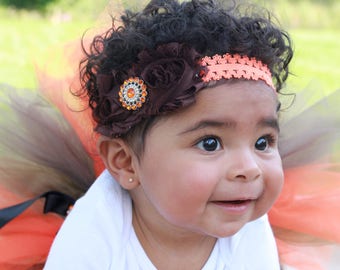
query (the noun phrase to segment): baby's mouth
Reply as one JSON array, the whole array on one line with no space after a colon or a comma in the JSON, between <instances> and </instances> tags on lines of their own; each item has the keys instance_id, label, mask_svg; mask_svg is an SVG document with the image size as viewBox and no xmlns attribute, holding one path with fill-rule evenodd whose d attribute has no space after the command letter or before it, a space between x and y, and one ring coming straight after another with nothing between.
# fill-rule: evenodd
<instances>
[{"instance_id":1,"label":"baby's mouth","mask_svg":"<svg viewBox=\"0 0 340 270\"><path fill-rule=\"evenodd\" d=\"M227 214L236 215L242 215L248 212L251 208L255 200L256 199L238 199L234 200L220 200L212 201L212 203L223 211Z\"/></svg>"},{"instance_id":2,"label":"baby's mouth","mask_svg":"<svg viewBox=\"0 0 340 270\"><path fill-rule=\"evenodd\" d=\"M217 201L213 201L214 203L221 204L219 203L223 204L221 203L226 204L240 204L247 203L253 201L253 199L246 199L242 200L233 200Z\"/></svg>"},{"instance_id":3,"label":"baby's mouth","mask_svg":"<svg viewBox=\"0 0 340 270\"><path fill-rule=\"evenodd\" d=\"M252 201L254 200L250 199L245 199L243 200L233 200L217 201L213 201L213 203L218 204L222 204L237 205L246 204L251 202Z\"/></svg>"}]
</instances>

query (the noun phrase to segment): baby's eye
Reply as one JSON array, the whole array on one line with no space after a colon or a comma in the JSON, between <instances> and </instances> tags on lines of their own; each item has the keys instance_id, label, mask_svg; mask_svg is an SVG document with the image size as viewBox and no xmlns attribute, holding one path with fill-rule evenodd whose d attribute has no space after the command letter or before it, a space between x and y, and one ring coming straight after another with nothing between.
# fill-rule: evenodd
<instances>
[{"instance_id":1,"label":"baby's eye","mask_svg":"<svg viewBox=\"0 0 340 270\"><path fill-rule=\"evenodd\" d=\"M267 148L273 144L274 144L275 140L272 135L267 135L259 138L255 143L255 148L260 151L264 151L268 149Z\"/></svg>"},{"instance_id":2,"label":"baby's eye","mask_svg":"<svg viewBox=\"0 0 340 270\"><path fill-rule=\"evenodd\" d=\"M212 151L216 151L221 149L221 145L218 138L213 137L207 137L203 139L196 144L198 148L203 149L201 150L212 152Z\"/></svg>"}]
</instances>

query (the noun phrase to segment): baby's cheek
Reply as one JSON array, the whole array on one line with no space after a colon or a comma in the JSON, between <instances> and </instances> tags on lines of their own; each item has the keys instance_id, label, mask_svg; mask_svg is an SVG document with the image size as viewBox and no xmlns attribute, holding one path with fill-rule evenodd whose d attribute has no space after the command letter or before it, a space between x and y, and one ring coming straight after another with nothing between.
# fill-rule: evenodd
<instances>
[{"instance_id":1,"label":"baby's cheek","mask_svg":"<svg viewBox=\"0 0 340 270\"><path fill-rule=\"evenodd\" d=\"M218 182L220 178L216 175L215 174L216 170L212 170L206 169L202 168L192 168L191 170L187 170L184 174L183 181L183 186L187 188L190 192L192 197L199 197L206 196L210 197L211 193L214 191L215 187Z\"/></svg>"},{"instance_id":2,"label":"baby's cheek","mask_svg":"<svg viewBox=\"0 0 340 270\"><path fill-rule=\"evenodd\" d=\"M268 172L268 173L264 179L264 188L263 193L260 199L257 201L256 206L256 210L255 210L253 218L257 218L268 212L271 208L279 196L282 189L283 183L283 173L282 166L279 164L275 165L272 165L271 168Z\"/></svg>"},{"instance_id":3,"label":"baby's cheek","mask_svg":"<svg viewBox=\"0 0 340 270\"><path fill-rule=\"evenodd\" d=\"M274 167L275 170L273 179L271 179L271 183L273 191L273 193L276 193L278 197L282 189L284 181L284 174L283 169L281 163Z\"/></svg>"},{"instance_id":4,"label":"baby's cheek","mask_svg":"<svg viewBox=\"0 0 340 270\"><path fill-rule=\"evenodd\" d=\"M277 166L273 166L271 172L270 177L267 178L265 185L265 194L264 199L267 200L266 206L269 210L279 196L283 186L284 178L282 167L282 166L278 165Z\"/></svg>"}]
</instances>

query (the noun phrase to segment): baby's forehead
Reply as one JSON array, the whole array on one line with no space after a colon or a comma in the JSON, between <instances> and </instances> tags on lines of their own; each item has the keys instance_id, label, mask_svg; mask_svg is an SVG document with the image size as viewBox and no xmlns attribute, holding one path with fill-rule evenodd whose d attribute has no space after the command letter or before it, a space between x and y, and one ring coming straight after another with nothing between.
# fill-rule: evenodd
<instances>
[{"instance_id":1,"label":"baby's forehead","mask_svg":"<svg viewBox=\"0 0 340 270\"><path fill-rule=\"evenodd\" d=\"M181 122L185 121L189 122L194 119L206 118L213 119L223 122L223 118L230 119L240 114L252 116L252 114L262 114L266 117L277 115L278 100L276 95L265 83L258 81L240 81L236 82L226 83L219 83L214 86L203 89L196 93L195 101L194 103L171 114L167 117L173 118L176 121ZM228 120L227 122L232 122Z\"/></svg>"},{"instance_id":2,"label":"baby's forehead","mask_svg":"<svg viewBox=\"0 0 340 270\"><path fill-rule=\"evenodd\" d=\"M228 80L221 80L217 81L209 82L208 86L202 89L196 93L196 100L209 100L212 106L218 102L231 103L238 102L242 105L250 104L246 101L252 100L257 101L268 99L267 102L269 106L274 103L277 104L278 100L277 93L270 87L262 81L258 80L234 79ZM246 96L243 92L247 92Z\"/></svg>"}]
</instances>

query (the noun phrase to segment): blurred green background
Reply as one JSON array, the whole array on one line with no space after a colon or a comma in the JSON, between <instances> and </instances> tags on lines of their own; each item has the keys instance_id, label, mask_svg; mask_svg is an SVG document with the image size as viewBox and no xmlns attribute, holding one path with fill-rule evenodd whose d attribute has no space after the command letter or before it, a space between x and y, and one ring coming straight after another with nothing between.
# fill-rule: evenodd
<instances>
[{"instance_id":1,"label":"blurred green background","mask_svg":"<svg viewBox=\"0 0 340 270\"><path fill-rule=\"evenodd\" d=\"M0 83L7 83L18 87L37 88L37 81L35 75L35 62L46 56L46 52L49 48L57 46L71 40L81 37L84 32L98 23L98 18L109 17L105 11L108 0L0 0ZM281 24L291 35L294 44L295 54L291 68L294 75L290 77L288 82L292 91L297 91L310 85L317 85L330 92L340 87L339 79L340 71L340 0L263 0L258 2L274 12Z\"/></svg>"}]
</instances>

